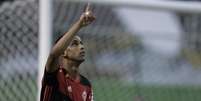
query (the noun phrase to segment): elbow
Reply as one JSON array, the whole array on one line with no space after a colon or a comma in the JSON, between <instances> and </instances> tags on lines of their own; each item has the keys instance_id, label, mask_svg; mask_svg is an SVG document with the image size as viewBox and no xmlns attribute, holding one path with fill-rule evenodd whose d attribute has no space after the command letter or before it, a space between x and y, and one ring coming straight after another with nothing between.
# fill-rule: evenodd
<instances>
[{"instance_id":1,"label":"elbow","mask_svg":"<svg viewBox=\"0 0 201 101\"><path fill-rule=\"evenodd\" d=\"M49 57L53 58L57 56L56 55L55 53L51 51L49 55Z\"/></svg>"},{"instance_id":2,"label":"elbow","mask_svg":"<svg viewBox=\"0 0 201 101\"><path fill-rule=\"evenodd\" d=\"M55 52L51 51L49 55L49 57L55 58L56 57L60 57L58 56L60 55Z\"/></svg>"},{"instance_id":3,"label":"elbow","mask_svg":"<svg viewBox=\"0 0 201 101\"><path fill-rule=\"evenodd\" d=\"M51 57L55 57L53 58L58 57L63 53L61 52L60 52L52 50L49 55Z\"/></svg>"}]
</instances>

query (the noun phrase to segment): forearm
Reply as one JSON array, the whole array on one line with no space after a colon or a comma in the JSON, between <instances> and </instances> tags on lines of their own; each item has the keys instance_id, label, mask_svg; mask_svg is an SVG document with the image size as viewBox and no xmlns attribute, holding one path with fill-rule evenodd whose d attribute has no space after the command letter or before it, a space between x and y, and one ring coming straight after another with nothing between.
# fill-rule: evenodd
<instances>
[{"instance_id":1,"label":"forearm","mask_svg":"<svg viewBox=\"0 0 201 101\"><path fill-rule=\"evenodd\" d=\"M51 54L55 56L58 56L64 52L64 51L68 46L75 35L81 28L81 20L80 19L75 23L74 23L70 29L69 28L68 32L66 32L63 36L53 47L51 51Z\"/></svg>"}]
</instances>

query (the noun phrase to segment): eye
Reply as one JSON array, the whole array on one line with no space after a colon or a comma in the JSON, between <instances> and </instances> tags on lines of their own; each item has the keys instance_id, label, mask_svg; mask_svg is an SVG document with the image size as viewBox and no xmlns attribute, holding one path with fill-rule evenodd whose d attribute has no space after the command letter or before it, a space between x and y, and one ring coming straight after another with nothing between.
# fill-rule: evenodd
<instances>
[{"instance_id":1,"label":"eye","mask_svg":"<svg viewBox=\"0 0 201 101\"><path fill-rule=\"evenodd\" d=\"M77 46L78 44L78 42L74 42L73 41L72 46Z\"/></svg>"}]
</instances>

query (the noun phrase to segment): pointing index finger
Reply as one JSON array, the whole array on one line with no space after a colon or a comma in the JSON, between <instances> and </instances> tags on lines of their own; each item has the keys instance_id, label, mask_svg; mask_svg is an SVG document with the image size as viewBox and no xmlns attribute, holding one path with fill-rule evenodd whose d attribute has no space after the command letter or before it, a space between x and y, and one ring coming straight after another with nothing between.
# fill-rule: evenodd
<instances>
[{"instance_id":1,"label":"pointing index finger","mask_svg":"<svg viewBox=\"0 0 201 101\"><path fill-rule=\"evenodd\" d=\"M88 12L90 9L90 3L87 3L87 5L85 9L85 12Z\"/></svg>"}]
</instances>

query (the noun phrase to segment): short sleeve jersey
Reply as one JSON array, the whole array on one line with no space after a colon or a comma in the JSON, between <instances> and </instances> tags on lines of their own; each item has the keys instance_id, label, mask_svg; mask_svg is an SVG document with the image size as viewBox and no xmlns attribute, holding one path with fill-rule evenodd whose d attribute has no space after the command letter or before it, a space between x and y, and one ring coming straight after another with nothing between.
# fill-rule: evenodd
<instances>
[{"instance_id":1,"label":"short sleeve jersey","mask_svg":"<svg viewBox=\"0 0 201 101\"><path fill-rule=\"evenodd\" d=\"M80 76L80 80L81 81L77 82L71 78L67 76L65 76L66 74L65 70L61 68L59 68L59 69L52 73L49 73L45 71L43 78L42 85L40 100L41 101L93 101L92 88L90 83L88 79L81 75Z\"/></svg>"}]
</instances>

